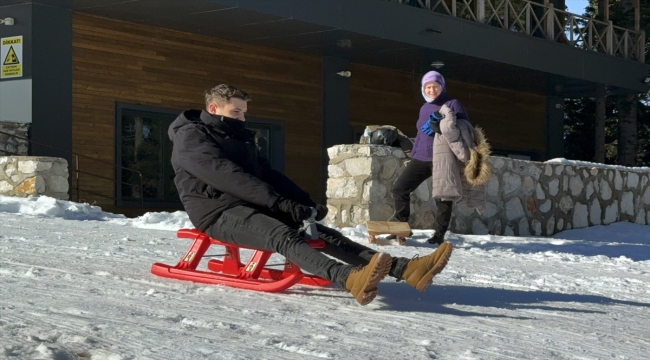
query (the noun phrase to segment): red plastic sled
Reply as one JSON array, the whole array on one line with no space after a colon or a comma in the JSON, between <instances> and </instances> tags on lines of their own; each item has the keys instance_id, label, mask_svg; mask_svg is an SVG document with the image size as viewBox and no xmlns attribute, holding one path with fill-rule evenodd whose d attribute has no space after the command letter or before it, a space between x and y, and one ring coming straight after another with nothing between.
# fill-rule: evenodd
<instances>
[{"instance_id":1,"label":"red plastic sled","mask_svg":"<svg viewBox=\"0 0 650 360\"><path fill-rule=\"evenodd\" d=\"M325 286L331 284L328 280L312 275L304 274L298 266L286 260L284 270L265 268L267 260L272 255L272 251L265 251L227 243L211 238L207 235L195 229L181 229L176 233L179 238L193 239L193 243L177 265L171 266L160 263L153 263L151 270L153 274L163 277L209 284L217 284L252 290L268 292L277 292L285 290L297 283L315 286ZM207 262L208 271L197 270L197 267L210 245L219 245L227 248L223 260L212 259ZM241 263L239 249L255 250L246 264ZM322 239L316 240L304 240L314 248L322 248L326 245Z\"/></svg>"}]
</instances>

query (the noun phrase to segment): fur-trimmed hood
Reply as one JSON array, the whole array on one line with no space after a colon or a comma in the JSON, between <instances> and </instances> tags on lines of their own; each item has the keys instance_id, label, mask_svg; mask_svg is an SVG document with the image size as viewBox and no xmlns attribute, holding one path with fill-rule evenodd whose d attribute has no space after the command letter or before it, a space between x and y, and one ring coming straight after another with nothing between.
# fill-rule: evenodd
<instances>
[{"instance_id":1,"label":"fur-trimmed hood","mask_svg":"<svg viewBox=\"0 0 650 360\"><path fill-rule=\"evenodd\" d=\"M470 185L475 186L482 185L488 181L492 173L492 167L489 161L489 157L491 153L491 149L484 133L483 129L479 127L474 127L474 141L476 145L474 148L470 148L470 156L469 160L465 165L465 169L464 173L467 180Z\"/></svg>"}]
</instances>

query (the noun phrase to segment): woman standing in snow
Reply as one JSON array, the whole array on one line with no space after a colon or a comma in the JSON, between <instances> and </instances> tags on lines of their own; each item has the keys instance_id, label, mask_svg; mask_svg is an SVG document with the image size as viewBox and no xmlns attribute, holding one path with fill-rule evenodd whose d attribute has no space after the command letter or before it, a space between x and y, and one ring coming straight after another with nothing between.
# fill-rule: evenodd
<instances>
[{"instance_id":1,"label":"woman standing in snow","mask_svg":"<svg viewBox=\"0 0 650 360\"><path fill-rule=\"evenodd\" d=\"M425 102L421 107L416 125L417 133L410 156L412 159L407 163L406 167L394 184L392 191L394 202L395 212L389 221L398 221L407 222L410 214L410 194L422 183L431 177L433 169L434 153L434 138L441 116L439 112L443 106L452 111L457 119L464 119L469 124L466 112L459 100L449 98L446 93L445 79L441 74L435 71L430 71L423 76L421 82L421 92ZM427 242L434 244L441 244L444 240L444 235L448 227L451 214L451 201L436 201L435 221L432 227L436 232Z\"/></svg>"},{"instance_id":2,"label":"woman standing in snow","mask_svg":"<svg viewBox=\"0 0 650 360\"><path fill-rule=\"evenodd\" d=\"M441 241L448 229L451 216L453 203L462 204L468 207L477 209L480 214L485 208L485 197L483 184L488 181L491 174L491 166L489 162L490 148L481 128L473 127L464 113L460 116L445 103L441 107L438 116L427 123L435 134L432 151L432 196L435 200L437 208L434 215L434 239Z\"/></svg>"}]
</instances>

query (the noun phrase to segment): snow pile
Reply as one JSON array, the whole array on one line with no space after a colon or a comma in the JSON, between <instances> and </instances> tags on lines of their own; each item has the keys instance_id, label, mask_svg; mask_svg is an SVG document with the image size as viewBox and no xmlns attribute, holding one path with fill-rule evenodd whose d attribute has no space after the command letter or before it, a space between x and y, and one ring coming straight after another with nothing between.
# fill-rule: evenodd
<instances>
[{"instance_id":1,"label":"snow pile","mask_svg":"<svg viewBox=\"0 0 650 360\"><path fill-rule=\"evenodd\" d=\"M151 212L136 218L130 219L122 215L102 211L100 207L96 206L55 199L47 196L23 198L0 196L0 212L27 215L48 218L61 218L67 220L108 221L118 224L131 226L139 228L149 229L170 230L175 231L181 228L191 228L193 227L185 211L177 211L172 213L164 212Z\"/></svg>"},{"instance_id":2,"label":"snow pile","mask_svg":"<svg viewBox=\"0 0 650 360\"><path fill-rule=\"evenodd\" d=\"M100 207L90 205L55 199L47 196L23 198L0 196L0 212L29 215L52 218L62 218L68 220L97 220L102 221L112 219L118 219L125 218L125 216L103 212Z\"/></svg>"},{"instance_id":3,"label":"snow pile","mask_svg":"<svg viewBox=\"0 0 650 360\"><path fill-rule=\"evenodd\" d=\"M194 228L186 212L182 211L177 211L172 213L162 212L150 212L132 220L131 224L135 227L147 229L172 230L173 231L183 228Z\"/></svg>"},{"instance_id":4,"label":"snow pile","mask_svg":"<svg viewBox=\"0 0 650 360\"><path fill-rule=\"evenodd\" d=\"M614 165L590 162L577 160L570 160L563 158L556 158L545 161L545 163L554 164L559 164L577 166L593 167L607 169L611 169L631 171L642 172L650 172L650 167L629 167L618 165Z\"/></svg>"}]
</instances>

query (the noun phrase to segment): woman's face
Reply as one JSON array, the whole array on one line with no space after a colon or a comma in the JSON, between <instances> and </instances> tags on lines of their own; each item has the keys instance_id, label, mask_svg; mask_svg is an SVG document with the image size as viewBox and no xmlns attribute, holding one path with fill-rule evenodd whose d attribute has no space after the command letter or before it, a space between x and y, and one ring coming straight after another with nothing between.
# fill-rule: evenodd
<instances>
[{"instance_id":1,"label":"woman's face","mask_svg":"<svg viewBox=\"0 0 650 360\"><path fill-rule=\"evenodd\" d=\"M424 86L424 91L428 98L435 99L442 93L442 89L441 85L436 82L426 82Z\"/></svg>"}]
</instances>

